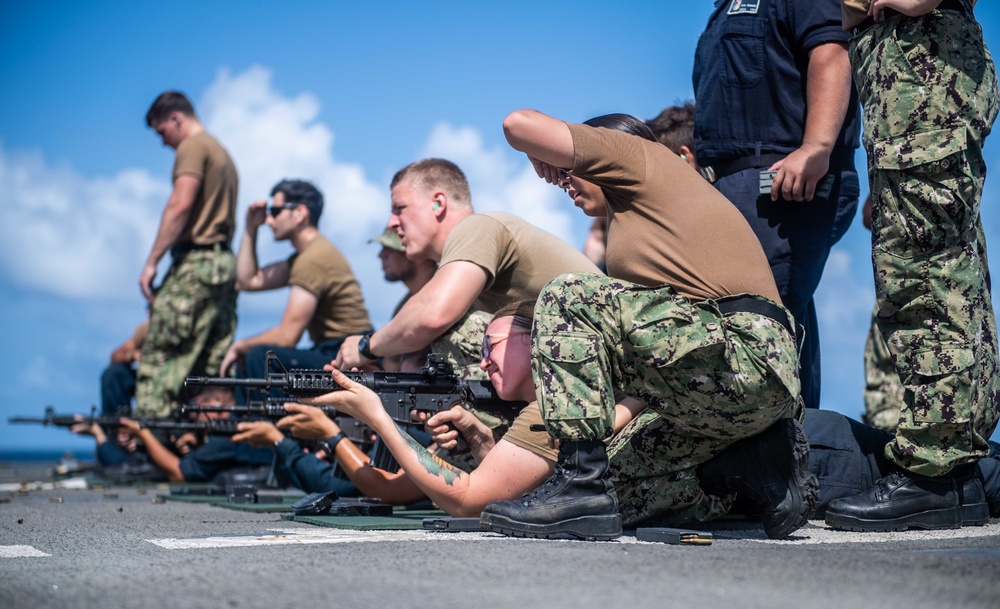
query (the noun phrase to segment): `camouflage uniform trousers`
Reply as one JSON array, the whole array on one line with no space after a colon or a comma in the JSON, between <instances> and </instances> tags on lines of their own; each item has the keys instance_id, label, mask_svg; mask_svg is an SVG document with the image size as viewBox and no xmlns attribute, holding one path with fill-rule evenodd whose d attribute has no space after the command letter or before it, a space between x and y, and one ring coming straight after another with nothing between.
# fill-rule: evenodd
<instances>
[{"instance_id":1,"label":"camouflage uniform trousers","mask_svg":"<svg viewBox=\"0 0 1000 609\"><path fill-rule=\"evenodd\" d=\"M866 340L864 355L865 385L864 394L865 412L862 420L867 424L891 433L895 433L899 417L900 407L904 400L904 389L884 338L877 326L877 307L872 314L870 327Z\"/></svg>"},{"instance_id":2,"label":"camouflage uniform trousers","mask_svg":"<svg viewBox=\"0 0 1000 609\"><path fill-rule=\"evenodd\" d=\"M188 252L182 259L174 261L153 301L148 337L144 343L137 374L136 415L142 417L166 417L188 397L183 386L185 377L192 375L217 376L226 351L232 343L237 323L235 282L236 264L234 255L227 251L198 251Z\"/></svg>"},{"instance_id":3,"label":"camouflage uniform trousers","mask_svg":"<svg viewBox=\"0 0 1000 609\"><path fill-rule=\"evenodd\" d=\"M533 332L533 376L542 413L551 436L578 441L606 439L613 433L615 390L645 402L650 409L632 421L611 443L608 455L624 521L630 525L654 516L679 521L702 521L726 513L733 497L711 497L702 492L695 469L739 439L758 434L780 418L802 416L797 352L793 336L775 320L749 312L723 316L714 301L692 302L668 286L649 288L600 275L566 274L552 281L542 291L536 305Z\"/></svg>"},{"instance_id":4,"label":"camouflage uniform trousers","mask_svg":"<svg viewBox=\"0 0 1000 609\"><path fill-rule=\"evenodd\" d=\"M868 157L873 205L873 253L879 328L885 337L905 391L895 440L886 446L886 457L916 474L936 476L986 455L988 439L997 422L997 344L995 319L990 294L985 239L979 209L986 169L980 149L997 115L996 69L983 41L981 29L970 15L945 9L915 19L897 15L860 33L851 40L851 59L864 112L864 142Z\"/></svg>"}]
</instances>

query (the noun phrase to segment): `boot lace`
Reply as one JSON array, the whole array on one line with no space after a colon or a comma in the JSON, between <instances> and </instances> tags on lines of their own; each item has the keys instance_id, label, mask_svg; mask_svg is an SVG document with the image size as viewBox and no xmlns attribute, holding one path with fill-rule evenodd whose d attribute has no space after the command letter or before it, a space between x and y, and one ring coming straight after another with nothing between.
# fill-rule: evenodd
<instances>
[{"instance_id":1,"label":"boot lace","mask_svg":"<svg viewBox=\"0 0 1000 609\"><path fill-rule=\"evenodd\" d=\"M521 499L522 505L527 506L537 503L541 503L555 492L555 488L559 485L561 480L565 477L566 472L561 463L557 463L553 474L543 482L540 486L526 494Z\"/></svg>"}]
</instances>

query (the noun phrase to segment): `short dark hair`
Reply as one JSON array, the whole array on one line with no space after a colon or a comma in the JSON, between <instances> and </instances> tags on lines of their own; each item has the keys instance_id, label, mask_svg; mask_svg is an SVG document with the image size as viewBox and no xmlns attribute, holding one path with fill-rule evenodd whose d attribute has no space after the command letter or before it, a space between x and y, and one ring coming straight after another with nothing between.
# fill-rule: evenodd
<instances>
[{"instance_id":1,"label":"short dark hair","mask_svg":"<svg viewBox=\"0 0 1000 609\"><path fill-rule=\"evenodd\" d=\"M647 125L639 119L631 115L620 113L615 113L598 116L583 122L583 124L593 127L602 127L627 133L641 137L650 141L657 142L656 137Z\"/></svg>"},{"instance_id":2,"label":"short dark hair","mask_svg":"<svg viewBox=\"0 0 1000 609\"><path fill-rule=\"evenodd\" d=\"M679 106L671 106L666 108L655 118L646 121L647 125L655 135L657 141L664 145L676 154L680 154L680 147L685 146L694 151L694 119L695 103L692 99Z\"/></svg>"},{"instance_id":3,"label":"short dark hair","mask_svg":"<svg viewBox=\"0 0 1000 609\"><path fill-rule=\"evenodd\" d=\"M175 91L166 91L158 96L149 109L146 115L146 120L147 126L152 127L157 123L167 119L172 112L179 112L186 116L195 117L195 112L193 107L188 99L183 93Z\"/></svg>"},{"instance_id":4,"label":"short dark hair","mask_svg":"<svg viewBox=\"0 0 1000 609\"><path fill-rule=\"evenodd\" d=\"M324 201L322 193L311 183L303 180L291 180L285 179L275 185L270 193L272 197L279 192L283 194L286 204L302 204L306 206L309 212L309 219L312 226L318 226L318 222L322 213Z\"/></svg>"},{"instance_id":5,"label":"short dark hair","mask_svg":"<svg viewBox=\"0 0 1000 609\"><path fill-rule=\"evenodd\" d=\"M410 164L399 170L392 179L390 188L396 187L399 183L409 179L422 189L440 188L447 192L451 200L468 209L472 210L471 194L466 176L456 164L445 159L435 158L427 158Z\"/></svg>"},{"instance_id":6,"label":"short dark hair","mask_svg":"<svg viewBox=\"0 0 1000 609\"><path fill-rule=\"evenodd\" d=\"M505 317L512 317L512 327L518 327L524 329L531 330L533 319L533 313L536 302L535 300L525 300L512 302L505 305L496 311L493 317L493 320Z\"/></svg>"}]
</instances>

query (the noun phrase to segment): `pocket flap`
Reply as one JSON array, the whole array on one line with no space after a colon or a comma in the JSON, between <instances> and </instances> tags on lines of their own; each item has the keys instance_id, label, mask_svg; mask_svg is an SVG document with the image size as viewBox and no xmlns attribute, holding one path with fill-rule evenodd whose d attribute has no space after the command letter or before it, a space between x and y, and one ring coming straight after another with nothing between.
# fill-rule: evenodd
<instances>
[{"instance_id":1,"label":"pocket flap","mask_svg":"<svg viewBox=\"0 0 1000 609\"><path fill-rule=\"evenodd\" d=\"M556 333L538 333L538 343L546 345L547 349L540 350L541 355L553 361L578 364L597 359L599 345L597 337L593 334L569 331Z\"/></svg>"},{"instance_id":2,"label":"pocket flap","mask_svg":"<svg viewBox=\"0 0 1000 609\"><path fill-rule=\"evenodd\" d=\"M964 126L956 126L876 140L873 146L873 154L876 168L902 170L944 159L953 154L963 151L967 146L967 134Z\"/></svg>"},{"instance_id":3,"label":"pocket flap","mask_svg":"<svg viewBox=\"0 0 1000 609\"><path fill-rule=\"evenodd\" d=\"M952 374L967 369L975 363L975 356L973 350L968 348L955 347L955 348L924 351L913 355L913 372L919 375L927 377L933 377Z\"/></svg>"}]
</instances>

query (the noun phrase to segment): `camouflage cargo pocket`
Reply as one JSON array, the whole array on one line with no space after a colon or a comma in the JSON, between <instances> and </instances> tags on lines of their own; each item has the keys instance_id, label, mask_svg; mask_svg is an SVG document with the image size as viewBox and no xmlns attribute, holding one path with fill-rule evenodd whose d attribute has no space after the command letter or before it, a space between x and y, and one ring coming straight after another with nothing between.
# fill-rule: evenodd
<instances>
[{"instance_id":1,"label":"camouflage cargo pocket","mask_svg":"<svg viewBox=\"0 0 1000 609\"><path fill-rule=\"evenodd\" d=\"M146 342L149 347L170 350L175 349L189 341L194 331L195 319L193 304L190 299L172 295L162 295L155 300L152 309L150 320L150 327Z\"/></svg>"},{"instance_id":2,"label":"camouflage cargo pocket","mask_svg":"<svg viewBox=\"0 0 1000 609\"><path fill-rule=\"evenodd\" d=\"M931 350L927 350L913 354L910 363L913 374L911 386L915 387L915 398L911 409L914 421L921 423L940 423L946 421L953 424L962 424L970 421L974 389L972 369L977 360L971 348L954 347ZM941 408L946 404L952 404L953 407Z\"/></svg>"},{"instance_id":3,"label":"camouflage cargo pocket","mask_svg":"<svg viewBox=\"0 0 1000 609\"><path fill-rule=\"evenodd\" d=\"M873 217L873 231L880 249L890 254L906 257L914 256L913 246L926 253L940 251L946 248L956 247L974 231L978 220L977 186L964 150L960 150L935 158L925 151L919 164L914 164L898 171L888 171L874 182L882 194L879 203L885 209ZM900 226L907 237L901 241L896 240L898 228L892 224ZM904 166L908 164L908 154L901 157Z\"/></svg>"},{"instance_id":4,"label":"camouflage cargo pocket","mask_svg":"<svg viewBox=\"0 0 1000 609\"><path fill-rule=\"evenodd\" d=\"M635 357L648 367L661 368L676 364L682 360L712 360L724 354L726 346L724 330L718 322L704 323L695 308L672 299L666 300L655 291L628 292L628 296L634 296L631 304L622 306L622 315L624 327L629 329L626 339Z\"/></svg>"},{"instance_id":5,"label":"camouflage cargo pocket","mask_svg":"<svg viewBox=\"0 0 1000 609\"><path fill-rule=\"evenodd\" d=\"M194 268L194 275L203 285L217 286L236 281L236 258L229 252L218 252L207 251L189 253L190 261Z\"/></svg>"},{"instance_id":6,"label":"camouflage cargo pocket","mask_svg":"<svg viewBox=\"0 0 1000 609\"><path fill-rule=\"evenodd\" d=\"M605 402L611 407L613 395L604 395L612 390L603 378L604 372L601 365L602 348L598 335L580 332L560 332L556 333L539 333L535 343L538 345L534 368L536 383L541 397L557 396L562 403L554 405L560 414L559 419L586 419L602 413ZM545 418L552 417L550 411ZM544 405L548 400L542 399Z\"/></svg>"}]
</instances>

